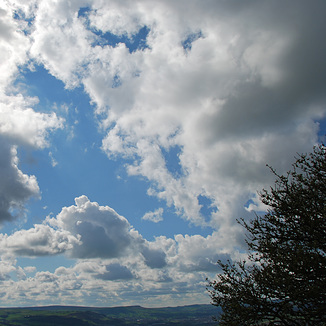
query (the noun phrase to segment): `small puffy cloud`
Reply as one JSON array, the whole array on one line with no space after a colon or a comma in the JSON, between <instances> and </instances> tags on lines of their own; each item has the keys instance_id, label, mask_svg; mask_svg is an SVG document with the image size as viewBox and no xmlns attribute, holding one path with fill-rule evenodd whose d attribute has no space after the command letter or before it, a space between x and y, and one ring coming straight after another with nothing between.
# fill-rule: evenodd
<instances>
[{"instance_id":1,"label":"small puffy cloud","mask_svg":"<svg viewBox=\"0 0 326 326\"><path fill-rule=\"evenodd\" d=\"M36 267L34 266L25 266L24 269L25 272L28 273L34 273L36 271Z\"/></svg>"},{"instance_id":2,"label":"small puffy cloud","mask_svg":"<svg viewBox=\"0 0 326 326\"><path fill-rule=\"evenodd\" d=\"M144 220L153 221L151 222L157 223L161 221L163 221L163 208L158 208L158 209L152 212L148 212L141 218Z\"/></svg>"},{"instance_id":3,"label":"small puffy cloud","mask_svg":"<svg viewBox=\"0 0 326 326\"><path fill-rule=\"evenodd\" d=\"M52 152L49 152L49 156L51 160L51 164L53 168L54 167L58 165L58 163L56 159L54 157Z\"/></svg>"}]
</instances>

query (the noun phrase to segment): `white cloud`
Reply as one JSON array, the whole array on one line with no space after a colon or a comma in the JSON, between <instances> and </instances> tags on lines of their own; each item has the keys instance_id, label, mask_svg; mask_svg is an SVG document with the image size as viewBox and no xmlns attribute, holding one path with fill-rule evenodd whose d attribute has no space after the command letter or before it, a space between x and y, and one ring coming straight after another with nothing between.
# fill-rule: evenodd
<instances>
[{"instance_id":1,"label":"white cloud","mask_svg":"<svg viewBox=\"0 0 326 326\"><path fill-rule=\"evenodd\" d=\"M58 163L56 159L54 157L52 152L49 152L49 156L51 160L51 165L54 167L58 165Z\"/></svg>"},{"instance_id":2,"label":"white cloud","mask_svg":"<svg viewBox=\"0 0 326 326\"><path fill-rule=\"evenodd\" d=\"M152 242L146 241L125 219L110 208L88 200L85 196L76 198L76 204L65 208L47 224L22 231L19 243L13 246L18 233L2 238L9 251L29 255L65 253L80 260L72 269L62 267L54 273L38 273L29 283L22 279L18 291L31 297L36 294L47 300L52 295L74 289L77 300L96 287L117 296L122 293L132 301L132 295L154 292L163 303L172 287L176 293L187 294L191 283L194 289L204 278L204 272L214 271L216 260L241 255L233 250L243 245L242 228L235 223L235 218L251 216L245 206L250 198L257 204L256 191L272 183L274 177L264 165L269 162L280 174L288 169L296 152L308 152L317 140L318 126L316 120L325 117L326 45L319 38L325 28L325 1L297 1L295 11L292 4L281 1L243 1L239 4L233 1L166 1L162 2L138 1L55 1L21 1L7 1L0 11L0 38L1 74L0 145L5 155L1 160L5 188L0 191L1 205L1 220L10 219L16 206L21 209L28 198L39 194L36 178L25 174L18 167L15 146L30 146L41 149L49 144L48 133L64 124L55 114L36 113L32 108L37 99L17 95L11 84L20 65L27 63L29 55L69 88L82 85L93 103L104 133L102 148L110 158L127 159L127 173L147 178L150 183L148 194L162 199L186 220L199 225L210 225L216 230L209 237L176 235L174 240L159 236ZM149 29L146 41L147 47L130 52L125 43L106 45L103 37L106 32L130 38L145 26ZM23 20L13 20L10 11L13 7L33 19L27 34L23 32ZM179 175L169 171L168 154L174 148L178 148ZM210 198L213 208L208 219L202 216L199 196ZM158 210L147 214L142 219L161 220L162 212ZM9 278L12 268L10 264L3 267L3 279ZM126 281L125 287L113 284L119 275ZM77 16L81 6L90 6L85 15ZM47 235L49 239L35 244L33 239ZM6 299L18 298L15 293L8 292Z\"/></svg>"},{"instance_id":3,"label":"white cloud","mask_svg":"<svg viewBox=\"0 0 326 326\"><path fill-rule=\"evenodd\" d=\"M168 273L160 271L155 271L151 273L146 273L143 278L136 277L128 272L129 268L123 265L117 263L109 264L97 264L93 261L91 265L97 267L97 272L93 273L89 273L81 272L79 264L72 268L59 267L54 273L48 272L38 272L32 277L27 277L15 282L16 288L13 291L12 280L8 279L2 282L2 288L5 292L2 299L9 304L12 302L26 302L33 305L60 303L63 304L85 304L85 299L96 305L105 306L114 306L124 304L132 305L137 304L148 306L164 306L175 303L180 302L180 294L183 298L182 301L195 303L202 302L207 303L208 298L198 291L198 278L184 274L185 279L174 282ZM195 287L198 293L192 291Z\"/></svg>"},{"instance_id":4,"label":"white cloud","mask_svg":"<svg viewBox=\"0 0 326 326\"><path fill-rule=\"evenodd\" d=\"M1 251L5 252L9 252L15 256L24 256L33 257L51 255L63 253L70 249L75 245L79 245L80 241L78 236L74 237L68 231L62 230L56 230L46 225L39 224L28 230L21 230L17 231L10 236L1 234L0 235Z\"/></svg>"},{"instance_id":5,"label":"white cloud","mask_svg":"<svg viewBox=\"0 0 326 326\"><path fill-rule=\"evenodd\" d=\"M201 1L152 3L147 1L127 2L109 1L79 1L48 1L39 3L33 24L31 54L48 69L50 73L65 82L67 88L82 84L95 105L103 130L107 131L102 147L109 157L128 158L127 172L147 178L152 184L147 193L164 200L184 218L198 225L208 224L229 234L234 228L234 218L248 215L244 206L256 191L272 182L273 176L268 174L265 164L269 163L281 173L288 169L295 153L309 151L317 139L318 126L313 121L324 117L324 88L326 76L323 59L326 50L318 35L325 22L317 7L326 5L319 1L313 5L299 0L295 14L291 7L278 1L274 2L244 1L240 7L235 7L233 2L207 1L204 6ZM131 52L122 41L115 45L106 45L104 38L105 33L132 38L144 26L148 28L147 47ZM175 147L180 149L179 162L182 175L175 176L168 169L164 153ZM211 199L217 210L211 213L210 222L203 218L198 199L201 195ZM82 6L89 8L82 16L77 13ZM307 60L315 64L306 64Z\"/></svg>"},{"instance_id":6,"label":"white cloud","mask_svg":"<svg viewBox=\"0 0 326 326\"><path fill-rule=\"evenodd\" d=\"M24 271L27 273L34 273L36 271L36 267L34 266L26 266L25 268L24 266Z\"/></svg>"},{"instance_id":7,"label":"white cloud","mask_svg":"<svg viewBox=\"0 0 326 326\"><path fill-rule=\"evenodd\" d=\"M0 263L0 280L3 281L11 278L10 275L10 274L16 270L16 269L10 261L6 260L1 260Z\"/></svg>"},{"instance_id":8,"label":"white cloud","mask_svg":"<svg viewBox=\"0 0 326 326\"><path fill-rule=\"evenodd\" d=\"M213 273L218 271L217 261L220 259L225 262L228 259L235 258L235 252L233 247L232 250L226 250L228 246L224 243L225 239L219 239L219 235L217 233L213 233L212 235L205 237L198 235L190 236L186 235L184 236L180 234L175 236L175 240L177 244L177 255L171 258L170 263L178 265L179 270L185 272L204 271ZM230 243L234 243L231 238Z\"/></svg>"},{"instance_id":9,"label":"white cloud","mask_svg":"<svg viewBox=\"0 0 326 326\"><path fill-rule=\"evenodd\" d=\"M35 176L28 176L21 171L18 165L17 147L22 146L28 146L37 149L41 149L49 145L48 140L48 133L63 126L63 120L57 117L55 113L46 114L44 113L36 112L31 108L38 102L38 98L33 98L19 94L19 90L13 84L20 67L27 63L31 41L27 34L28 26L24 19L31 16L35 3L32 1L21 3L8 1L0 4L0 54L1 58L0 63L0 131L1 165L0 173L2 181L0 188L0 222L12 219L24 213L24 205L29 198L34 196L38 197L40 193L36 178ZM14 13L22 19L13 19Z\"/></svg>"},{"instance_id":10,"label":"white cloud","mask_svg":"<svg viewBox=\"0 0 326 326\"><path fill-rule=\"evenodd\" d=\"M143 220L147 220L151 221L155 223L157 223L161 221L163 221L163 208L158 208L158 209L152 212L147 212L142 218Z\"/></svg>"},{"instance_id":11,"label":"white cloud","mask_svg":"<svg viewBox=\"0 0 326 326\"><path fill-rule=\"evenodd\" d=\"M7 255L0 262L0 276L2 280L2 299L9 305L27 304L31 305L62 304L99 305L103 306L125 304L133 305L158 306L197 303L208 303L208 299L203 290L206 286L205 279L218 272L215 260L238 259L241 255L232 248L233 239L221 238L217 232L205 237L198 235L191 236L178 234L173 239L163 236L155 238L154 241L146 241L136 231L131 229L128 221L106 206L101 206L88 200L85 195L75 199L76 205L66 207L54 218L48 218L47 223L36 225L31 229L17 231L10 235L2 235L0 241L1 250ZM36 258L45 255L55 255L64 253L70 257L78 258L75 264L69 267L59 266L53 272L39 270L32 266L21 268L13 257L20 256ZM86 236L83 229L78 229L78 224L88 221L89 231ZM108 247L108 238L114 241L115 248ZM129 238L128 248L124 247L124 238ZM104 232L106 236L98 236ZM224 243L227 239L229 247ZM95 225L102 231L96 230ZM119 236L114 238L113 233Z\"/></svg>"},{"instance_id":12,"label":"white cloud","mask_svg":"<svg viewBox=\"0 0 326 326\"><path fill-rule=\"evenodd\" d=\"M109 3L105 1L94 1L93 4L97 11L90 13L89 18L91 26L96 29L105 32L110 32L116 35L122 35L126 34L130 37L138 31L142 27L141 22L139 19L139 11L138 6L130 6L131 2L129 1L122 4L116 1L112 1Z\"/></svg>"},{"instance_id":13,"label":"white cloud","mask_svg":"<svg viewBox=\"0 0 326 326\"><path fill-rule=\"evenodd\" d=\"M83 74L83 66L89 50L89 44L92 40L92 34L86 31L83 25L83 21L77 17L78 9L83 6L87 5L88 1L73 1L69 2L63 1L49 1L39 1L34 24L34 30L32 34L33 40L33 44L31 48L31 54L38 62L43 64L49 70L51 74L65 82L68 88L74 87L79 84L78 78L79 74Z\"/></svg>"},{"instance_id":14,"label":"white cloud","mask_svg":"<svg viewBox=\"0 0 326 326\"><path fill-rule=\"evenodd\" d=\"M11 219L24 210L24 205L30 197L38 197L40 193L36 177L27 175L22 172L19 167L19 162L17 154L17 150L19 146L30 147L34 149L40 149L49 146L48 137L49 132L63 127L63 120L57 117L55 113L48 114L36 112L29 106L35 104L36 99L30 98L26 98L21 95L12 96L0 95L0 130L1 166L0 173L2 181L0 188L0 222Z\"/></svg>"},{"instance_id":15,"label":"white cloud","mask_svg":"<svg viewBox=\"0 0 326 326\"><path fill-rule=\"evenodd\" d=\"M304 107L296 100L295 83L292 91L285 89L289 80L301 67L283 66L289 52L302 46L296 38L299 34L279 14L278 6L262 3L254 9L264 16L270 16L265 24L260 18L251 17L251 12L242 8L236 15L232 6L216 5L214 9L219 19L212 18L212 5L201 7L199 11L203 18L189 19L197 7L194 3L186 11L181 6L168 3L159 5L149 17L152 5L144 2L134 8L132 14L128 14L130 9L112 2L99 10L121 18L117 30L102 21L104 13L96 28L119 34L135 32L137 26L147 25L150 29L147 41L149 49L129 53L125 46L96 48L96 57L101 59L90 64L90 74L83 81L89 94L102 113L107 107L107 117L103 125L114 124L103 141L103 148L109 156L118 156L134 158L134 163L128 167L128 173L147 177L154 184L149 193L165 200L190 221L200 224L206 224L200 216L200 207L197 197L202 194L212 198L219 211L212 215L212 225L217 228L226 221L246 214L244 205L253 193L273 180L264 166L269 163L282 171L288 168L296 152L308 151L316 140L317 128L311 121L325 114L320 107L313 106L314 97ZM185 175L177 178L168 172L162 150L178 145L181 149L180 162ZM185 52L181 42L193 31L201 31L202 36L193 41L191 49ZM112 89L113 78L118 74L122 85ZM277 20L285 29L276 24L272 26L270 17ZM300 15L305 15L305 5L300 3ZM324 51L323 46L315 42L314 46ZM96 12L92 11L91 15L94 25ZM168 6L170 16L164 15ZM323 99L323 94L319 93L316 98ZM251 22L244 27L249 18Z\"/></svg>"},{"instance_id":16,"label":"white cloud","mask_svg":"<svg viewBox=\"0 0 326 326\"><path fill-rule=\"evenodd\" d=\"M35 298L44 302L53 302L53 298L67 302L75 297L82 303L98 288L99 292L94 300L112 300L117 297L124 297L125 302L134 303L139 299L136 295L157 298L152 302L146 301L142 303L149 305L158 305L160 300L176 300L180 293L193 291L192 303L203 299L201 285L208 273L216 271L215 260L231 257L227 252L222 240L216 233L209 237L176 235L174 240L163 236L157 238L153 241L145 241L140 234L130 226L129 222L109 207L100 205L95 202L90 202L86 196L82 196L75 199L76 205L66 207L55 217L47 219L46 223L34 225L31 229L17 231L10 235L1 235L0 242L1 251L9 257L19 256L36 258L41 256L64 254L78 259L75 265L71 267L58 267L54 273L45 271L38 271L32 266L22 269L11 259L5 259L0 267L0 275L6 283L2 286L7 292L5 298L8 302L20 300L20 294L25 293L27 302L34 302ZM17 275L16 288L16 293L10 284L13 280L13 275ZM174 287L175 298L168 295ZM87 225L87 233L84 227L79 226L83 224ZM223 251L219 245L224 245Z\"/></svg>"},{"instance_id":17,"label":"white cloud","mask_svg":"<svg viewBox=\"0 0 326 326\"><path fill-rule=\"evenodd\" d=\"M2 2L0 5L0 94L4 92L7 86L14 79L14 75L17 71L17 66L24 64L27 57L27 52L30 46L29 40L25 37L19 22L12 19L12 12L10 7L8 7Z\"/></svg>"},{"instance_id":18,"label":"white cloud","mask_svg":"<svg viewBox=\"0 0 326 326\"><path fill-rule=\"evenodd\" d=\"M63 118L58 118L55 113L48 114L44 113L36 112L29 106L35 104L37 99L26 98L21 95L0 97L1 104L0 113L0 134L7 138L12 144L30 146L37 148L43 148L49 145L47 138L49 131L64 127L63 126Z\"/></svg>"},{"instance_id":19,"label":"white cloud","mask_svg":"<svg viewBox=\"0 0 326 326\"><path fill-rule=\"evenodd\" d=\"M126 219L118 214L111 208L107 206L101 206L95 202L90 202L86 196L81 196L75 199L76 204L69 207L64 207L60 213L55 217L48 217L44 224L35 224L33 228L26 230L19 230L10 235L2 234L0 236L1 251L9 253L14 256L35 257L49 255L55 255L64 253L71 258L86 259L129 260L135 259L146 268L164 268L167 264L165 251L154 243L146 241L129 223ZM115 277L116 273L116 265L112 265L112 269L107 269L98 275L99 278L110 277ZM128 272L122 267L127 276Z\"/></svg>"}]
</instances>

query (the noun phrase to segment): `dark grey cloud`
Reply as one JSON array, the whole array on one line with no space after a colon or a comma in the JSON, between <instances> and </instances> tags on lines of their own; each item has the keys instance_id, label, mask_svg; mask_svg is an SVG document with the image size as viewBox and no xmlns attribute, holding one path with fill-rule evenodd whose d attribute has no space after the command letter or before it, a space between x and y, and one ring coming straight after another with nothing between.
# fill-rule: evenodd
<instances>
[{"instance_id":1,"label":"dark grey cloud","mask_svg":"<svg viewBox=\"0 0 326 326\"><path fill-rule=\"evenodd\" d=\"M219 254L221 255L215 255L212 257L199 257L196 261L183 265L180 266L181 270L182 270L186 272L197 272L199 271L204 272L217 273L221 270L217 262L220 259L224 261L222 262L226 262L226 256L230 261L230 255L223 255Z\"/></svg>"},{"instance_id":2,"label":"dark grey cloud","mask_svg":"<svg viewBox=\"0 0 326 326\"><path fill-rule=\"evenodd\" d=\"M129 280L133 278L134 278L134 276L130 270L125 266L122 265L118 263L114 263L105 266L106 271L102 273L96 274L94 277L98 279L105 280L113 281L116 280Z\"/></svg>"},{"instance_id":3,"label":"dark grey cloud","mask_svg":"<svg viewBox=\"0 0 326 326\"><path fill-rule=\"evenodd\" d=\"M121 216L108 206L99 206L97 202L92 202L85 196L81 196L75 199L76 205L63 208L57 217L48 220L51 226L65 232L69 232L74 239L79 239L79 242L75 242L71 248L67 248L66 252L71 258L86 259L92 258L111 259L115 258L122 259L128 257L144 257L146 265L151 268L163 268L166 264L166 255L162 249L151 248L151 243L144 240L140 234L131 227L127 219ZM107 277L112 277L109 275L115 275L116 265L109 265L110 269L105 273L100 275Z\"/></svg>"},{"instance_id":4,"label":"dark grey cloud","mask_svg":"<svg viewBox=\"0 0 326 326\"><path fill-rule=\"evenodd\" d=\"M141 251L143 256L144 256L146 265L150 267L151 268L162 268L166 266L166 255L163 250L157 249L151 249L150 247L144 246Z\"/></svg>"},{"instance_id":5,"label":"dark grey cloud","mask_svg":"<svg viewBox=\"0 0 326 326\"><path fill-rule=\"evenodd\" d=\"M2 38L8 41L9 40L12 38L13 34L13 29L5 20L7 13L5 10L0 8L0 38Z\"/></svg>"},{"instance_id":6,"label":"dark grey cloud","mask_svg":"<svg viewBox=\"0 0 326 326\"><path fill-rule=\"evenodd\" d=\"M76 237L80 237L80 243L69 250L69 256L82 259L91 258L117 258L126 256L135 250L137 251L139 246L143 241L140 235L132 229L128 221L123 217L118 214L111 208L107 206L99 206L97 202L92 202L85 196L81 196L75 199L76 205L68 207L64 207L57 217L49 220L51 226L57 227L70 233Z\"/></svg>"},{"instance_id":7,"label":"dark grey cloud","mask_svg":"<svg viewBox=\"0 0 326 326\"><path fill-rule=\"evenodd\" d=\"M18 160L16 148L10 144L7 140L0 135L0 181L0 223L6 221L11 220L18 216L21 216L24 212L24 205L29 198L39 195L39 188L35 177L26 175L18 168Z\"/></svg>"},{"instance_id":8,"label":"dark grey cloud","mask_svg":"<svg viewBox=\"0 0 326 326\"><path fill-rule=\"evenodd\" d=\"M230 52L239 66L239 70L244 72L238 75L235 85L224 98L224 104L211 116L202 115L199 119L199 126L205 131L209 130L208 141L220 141L226 138L253 137L267 133L290 129L295 125L310 117L317 119L324 115L323 107L326 99L325 87L326 83L326 67L324 59L326 55L326 44L322 40L323 31L326 30L326 22L324 15L326 8L326 1L316 1L312 2L300 1L243 1L239 9L232 0L222 4L215 10L222 21L227 27L229 22L229 33L235 33L239 40L229 48Z\"/></svg>"},{"instance_id":9,"label":"dark grey cloud","mask_svg":"<svg viewBox=\"0 0 326 326\"><path fill-rule=\"evenodd\" d=\"M127 249L133 241L132 237L128 234L128 223L123 221L117 220L108 227L111 229L107 229L101 225L97 225L89 221L82 221L77 225L75 230L81 237L82 244L74 247L71 252L71 257L82 258L113 258L120 257L125 254Z\"/></svg>"}]
</instances>

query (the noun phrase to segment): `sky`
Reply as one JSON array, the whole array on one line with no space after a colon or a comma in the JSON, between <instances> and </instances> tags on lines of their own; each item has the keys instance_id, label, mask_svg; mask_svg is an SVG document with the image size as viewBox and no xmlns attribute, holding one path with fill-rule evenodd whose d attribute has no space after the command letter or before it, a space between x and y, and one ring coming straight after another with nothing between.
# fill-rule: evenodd
<instances>
[{"instance_id":1,"label":"sky","mask_svg":"<svg viewBox=\"0 0 326 326\"><path fill-rule=\"evenodd\" d=\"M310 152L315 145L323 141L326 128L326 45L324 41L326 2L322 0L241 0L164 0L0 0L0 306L78 305L97 306L141 305L147 307L172 306L210 302L206 278L212 279L219 271L216 260L235 261L246 257L245 234L237 219L251 220L255 213L263 214L266 209L260 202L258 192L272 186L275 178L265 164L271 165L280 175L289 170L297 154Z\"/></svg>"}]
</instances>

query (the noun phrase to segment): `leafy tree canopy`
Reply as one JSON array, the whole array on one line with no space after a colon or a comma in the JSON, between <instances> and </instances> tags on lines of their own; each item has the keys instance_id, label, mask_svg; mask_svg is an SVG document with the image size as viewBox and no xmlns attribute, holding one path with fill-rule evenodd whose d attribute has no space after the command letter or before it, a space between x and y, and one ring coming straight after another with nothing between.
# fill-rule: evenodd
<instances>
[{"instance_id":1,"label":"leafy tree canopy","mask_svg":"<svg viewBox=\"0 0 326 326\"><path fill-rule=\"evenodd\" d=\"M260 193L261 201L270 207L264 216L257 216L248 223L242 219L238 222L248 231L247 243L249 251L248 260L234 263L229 262L225 264L218 262L223 272L217 275L216 280L209 282L208 291L211 297L213 305L220 306L224 312L219 319L220 325L326 325L326 182L326 148L323 144L315 147L312 153L299 156L289 172L285 175L279 175L271 168L276 177L275 185L268 191L264 190Z\"/></svg>"}]
</instances>

